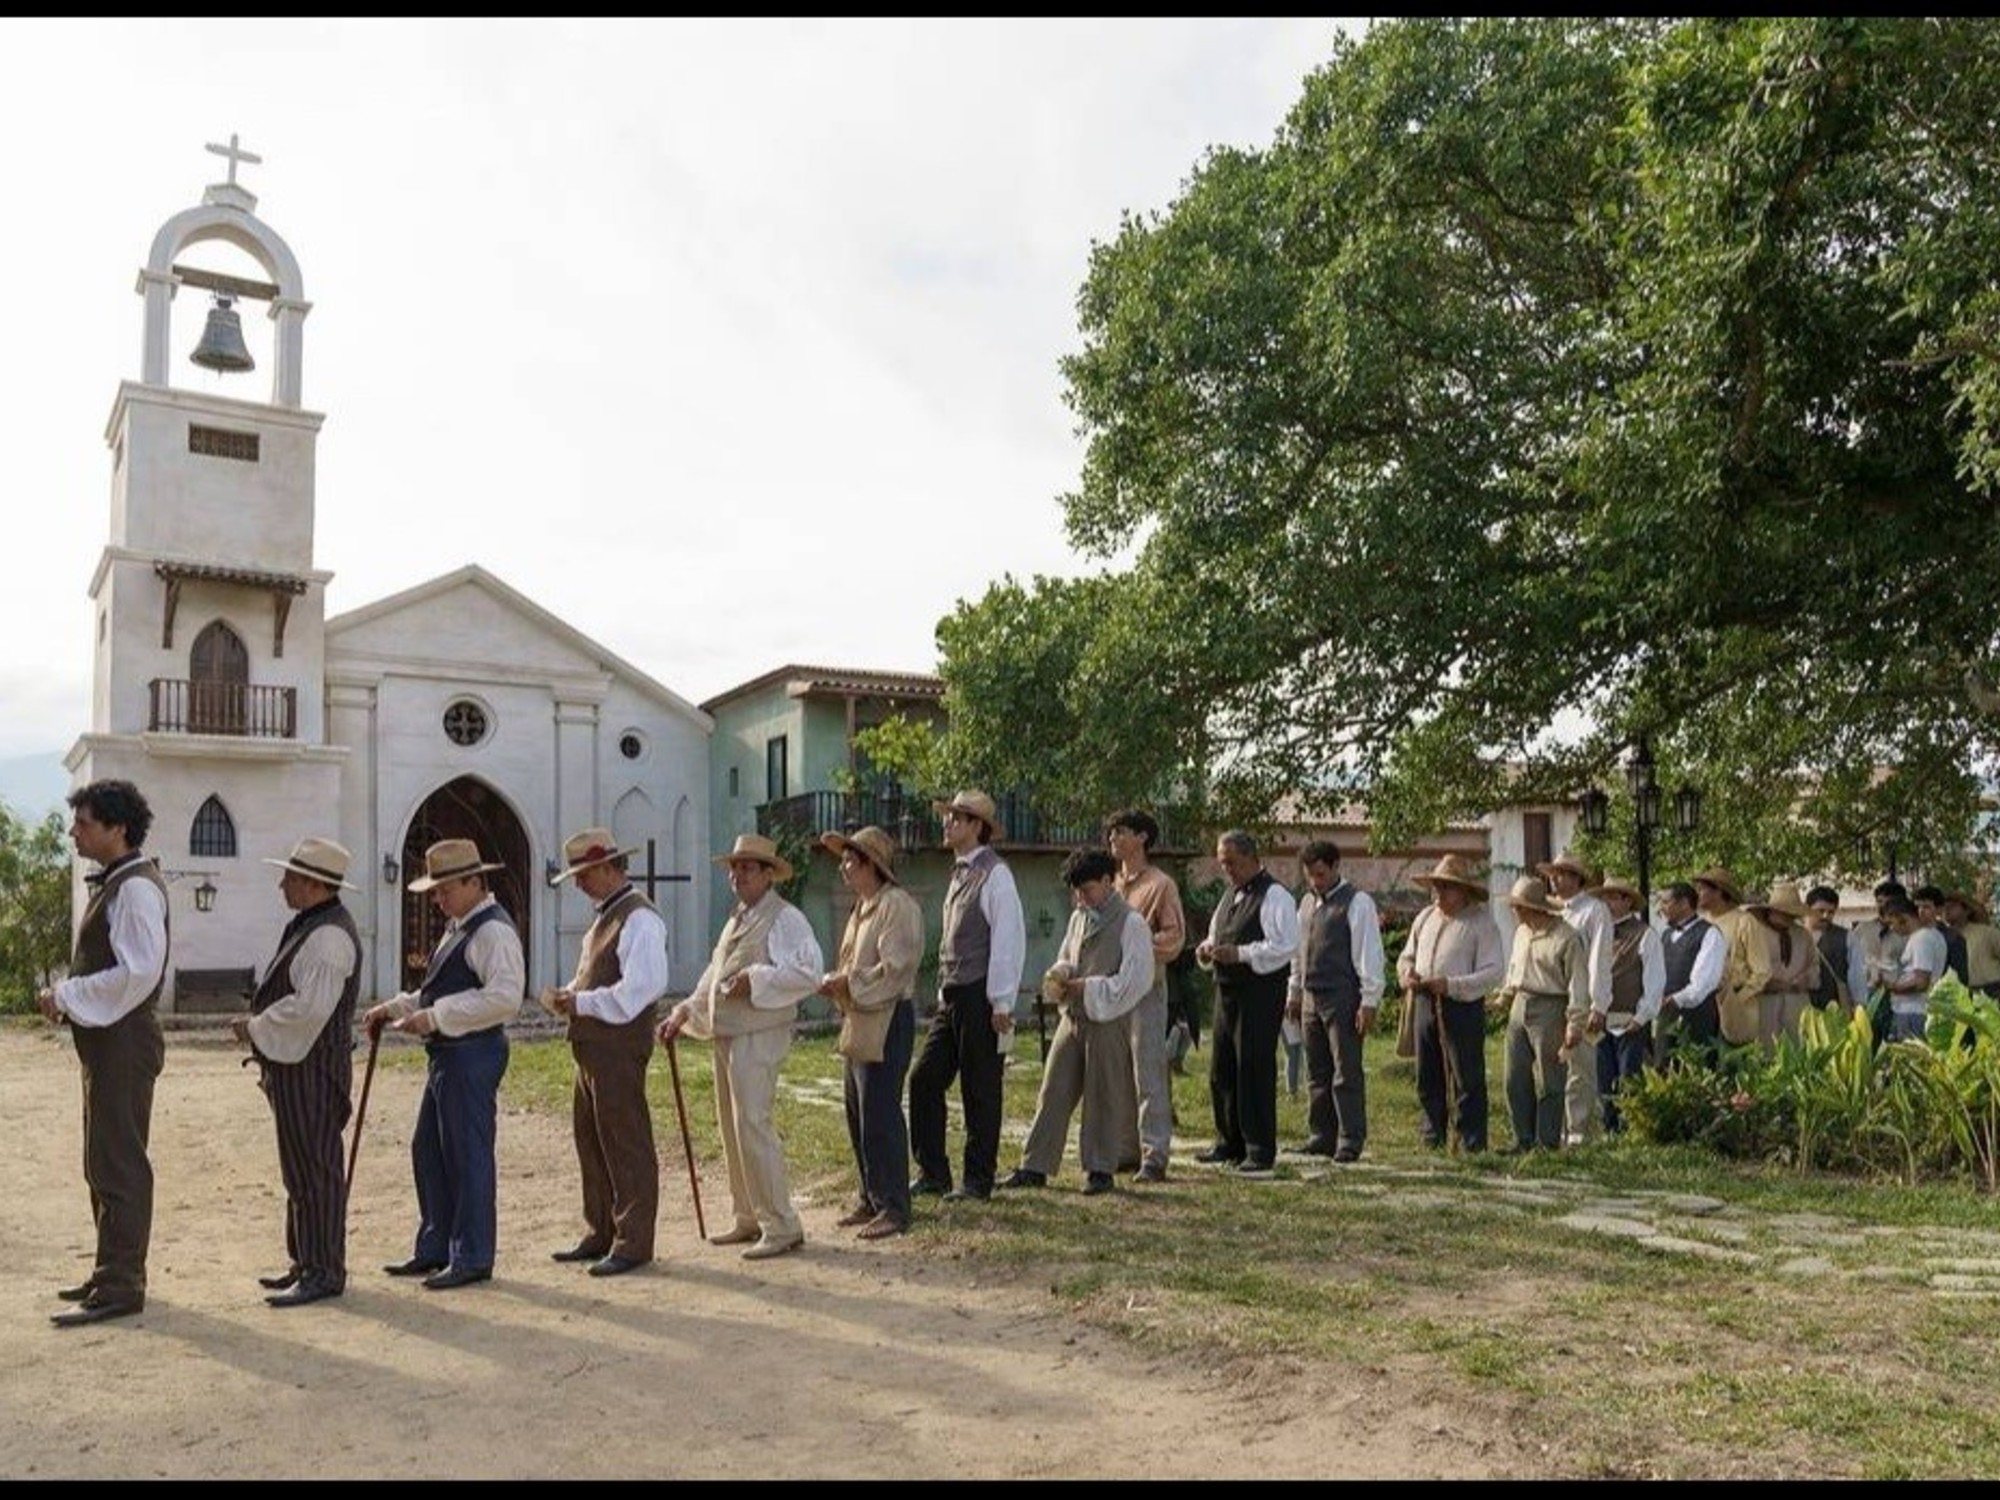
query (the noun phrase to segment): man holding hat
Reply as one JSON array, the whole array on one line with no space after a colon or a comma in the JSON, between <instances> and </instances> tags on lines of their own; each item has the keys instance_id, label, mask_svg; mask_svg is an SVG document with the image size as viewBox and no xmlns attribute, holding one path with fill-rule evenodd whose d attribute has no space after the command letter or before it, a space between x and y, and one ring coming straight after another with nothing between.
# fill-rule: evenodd
<instances>
[{"instance_id":1,"label":"man holding hat","mask_svg":"<svg viewBox=\"0 0 2000 1500\"><path fill-rule=\"evenodd\" d=\"M1718 931L1723 943L1723 972L1716 994L1721 1038L1734 1046L1752 1042L1758 1035L1761 997L1770 984L1772 974L1769 950L1761 923L1741 907L1742 889L1732 873L1720 867L1711 867L1694 876L1698 912Z\"/></svg>"},{"instance_id":2,"label":"man holding hat","mask_svg":"<svg viewBox=\"0 0 2000 1500\"><path fill-rule=\"evenodd\" d=\"M1011 1048L1015 1008L1025 957L1025 920L1013 873L992 847L1002 829L996 804L986 792L968 789L934 806L943 819L943 841L956 857L943 905L939 954L940 999L909 1081L909 1118L913 1154L920 1172L911 1192L942 1195L945 1201L988 1200L994 1188L1002 1117L1003 1042ZM955 1189L946 1142L946 1092L957 1077L965 1122L963 1178Z\"/></svg>"},{"instance_id":3,"label":"man holding hat","mask_svg":"<svg viewBox=\"0 0 2000 1500\"><path fill-rule=\"evenodd\" d=\"M489 890L485 875L506 866L485 862L472 839L454 838L434 842L425 853L425 873L407 883L410 892L428 892L448 923L418 988L371 1007L363 1019L372 1037L386 1026L424 1039L427 1058L426 1081L411 1145L420 1221L411 1257L384 1269L394 1277L421 1276L427 1290L452 1289L491 1280L497 1249L497 1093L510 1056L504 1026L518 1014L525 989L524 955L517 929Z\"/></svg>"},{"instance_id":4,"label":"man holding hat","mask_svg":"<svg viewBox=\"0 0 2000 1500\"><path fill-rule=\"evenodd\" d=\"M1604 1032L1611 999L1612 918L1605 904L1585 888L1595 883L1595 869L1567 850L1556 859L1536 867L1548 889L1562 906L1562 918L1577 932L1585 952L1590 1004L1581 1039L1571 1046L1565 1096L1565 1145L1580 1146L1598 1130L1598 1083L1595 1050Z\"/></svg>"},{"instance_id":5,"label":"man holding hat","mask_svg":"<svg viewBox=\"0 0 2000 1500\"><path fill-rule=\"evenodd\" d=\"M1412 877L1413 883L1429 887L1432 901L1415 919L1398 960L1398 980L1407 1006L1411 1006L1416 1050L1416 1084L1422 1111L1422 1138L1427 1147L1442 1148L1450 1137L1450 1122L1454 1111L1459 1150L1469 1153L1487 1150L1489 1112L1483 1001L1503 976L1506 959L1498 927L1487 906L1487 885L1456 855L1446 854L1431 872Z\"/></svg>"},{"instance_id":6,"label":"man holding hat","mask_svg":"<svg viewBox=\"0 0 2000 1500\"><path fill-rule=\"evenodd\" d=\"M1606 1036L1594 1051L1604 1128L1609 1134L1621 1131L1623 1124L1614 1097L1624 1080L1638 1074L1652 1059L1652 1023L1661 1006L1667 980L1661 939L1644 914L1643 898L1637 888L1617 878L1603 880L1595 892L1612 917L1612 999L1605 1018Z\"/></svg>"},{"instance_id":7,"label":"man holding hat","mask_svg":"<svg viewBox=\"0 0 2000 1500\"><path fill-rule=\"evenodd\" d=\"M1587 959L1581 938L1563 918L1563 908L1540 879L1523 875L1514 881L1507 900L1517 922L1504 985L1494 1000L1509 1009L1506 1048L1506 1090L1515 1142L1503 1155L1562 1146L1566 1075L1593 1059L1576 1057L1592 1010Z\"/></svg>"},{"instance_id":8,"label":"man holding hat","mask_svg":"<svg viewBox=\"0 0 2000 1500\"><path fill-rule=\"evenodd\" d=\"M550 884L572 880L594 907L595 916L582 941L575 975L568 986L548 990L540 999L545 1009L565 1019L575 1068L571 1119L581 1175L584 1233L574 1246L551 1253L557 1262L589 1262L588 1274L601 1277L623 1274L653 1260L659 1194L659 1168L645 1081L654 1046L657 1000L668 988L670 971L666 926L657 909L627 879L630 849L619 849L609 829L595 826L570 837L563 846L564 868Z\"/></svg>"},{"instance_id":9,"label":"man holding hat","mask_svg":"<svg viewBox=\"0 0 2000 1500\"><path fill-rule=\"evenodd\" d=\"M797 1250L806 1241L803 1226L790 1194L788 1170L773 1117L778 1077L790 1047L798 1005L818 988L823 970L822 951L808 921L775 887L793 877L793 868L768 837L746 833L712 862L724 866L737 902L692 993L661 1021L656 1035L662 1044L672 1043L682 1031L713 1042L717 1115L734 1213L733 1228L709 1237L714 1245L744 1244L743 1259L760 1261Z\"/></svg>"},{"instance_id":10,"label":"man holding hat","mask_svg":"<svg viewBox=\"0 0 2000 1500\"><path fill-rule=\"evenodd\" d=\"M286 1191L286 1238L289 1266L283 1274L260 1279L272 1307L297 1306L341 1295L344 1289L348 1191L342 1153L343 1131L351 1113L352 1025L360 974L360 941L354 919L341 902L339 891L356 889L345 880L350 852L331 839L302 838L287 858L262 861L282 869L278 888L293 915L251 1000L249 1015L231 1021L235 1039L248 1045L260 1066L260 1084L273 1110L282 1180Z\"/></svg>"},{"instance_id":11,"label":"man holding hat","mask_svg":"<svg viewBox=\"0 0 2000 1500\"><path fill-rule=\"evenodd\" d=\"M825 832L818 842L838 859L841 878L854 898L833 971L823 976L817 992L832 1001L843 1019L835 1049L844 1060L844 1104L860 1184L857 1202L838 1224L858 1229L858 1238L873 1240L904 1233L910 1224L909 1137L902 1092L914 1048L916 977L923 957L925 937L923 911L894 875L896 843L884 829L869 825L850 835Z\"/></svg>"}]
</instances>

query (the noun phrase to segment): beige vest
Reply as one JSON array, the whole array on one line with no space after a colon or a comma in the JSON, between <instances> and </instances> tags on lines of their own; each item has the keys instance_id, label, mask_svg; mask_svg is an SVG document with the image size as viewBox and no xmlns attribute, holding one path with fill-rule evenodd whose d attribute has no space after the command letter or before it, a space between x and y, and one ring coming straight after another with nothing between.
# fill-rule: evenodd
<instances>
[{"instance_id":1,"label":"beige vest","mask_svg":"<svg viewBox=\"0 0 2000 1500\"><path fill-rule=\"evenodd\" d=\"M768 941L771 928L788 904L772 890L749 912L736 911L725 924L713 951L708 973L707 1003L697 1018L698 1031L721 1039L790 1026L795 1019L796 1005L773 1008L754 1007L748 999L726 999L725 993L735 978L749 968L770 963Z\"/></svg>"}]
</instances>

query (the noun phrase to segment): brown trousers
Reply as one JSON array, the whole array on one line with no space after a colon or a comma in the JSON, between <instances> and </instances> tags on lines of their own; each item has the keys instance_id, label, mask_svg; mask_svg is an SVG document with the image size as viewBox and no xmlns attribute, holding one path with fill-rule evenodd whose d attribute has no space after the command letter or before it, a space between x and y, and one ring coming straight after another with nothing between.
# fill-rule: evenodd
<instances>
[{"instance_id":1,"label":"brown trousers","mask_svg":"<svg viewBox=\"0 0 2000 1500\"><path fill-rule=\"evenodd\" d=\"M96 1230L96 1255L90 1280L99 1292L115 1300L144 1297L147 1280L146 1266L153 1212L154 1180L148 1150L154 1087L164 1063L164 1041L154 1004L147 1002L108 1027L71 1026L81 1072L83 1103L84 1171Z\"/></svg>"},{"instance_id":2,"label":"brown trousers","mask_svg":"<svg viewBox=\"0 0 2000 1500\"><path fill-rule=\"evenodd\" d=\"M571 1048L576 1067L573 1095L573 1131L580 1165L586 1244L605 1247L605 1253L642 1261L653 1258L659 1198L659 1167L645 1084L654 1043L652 1007L624 1026L571 1026Z\"/></svg>"}]
</instances>

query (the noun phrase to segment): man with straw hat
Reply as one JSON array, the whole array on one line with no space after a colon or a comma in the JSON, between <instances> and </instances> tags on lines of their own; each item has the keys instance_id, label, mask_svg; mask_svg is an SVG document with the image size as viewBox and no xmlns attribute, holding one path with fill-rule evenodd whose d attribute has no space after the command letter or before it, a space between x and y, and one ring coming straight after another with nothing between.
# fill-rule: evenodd
<instances>
[{"instance_id":1,"label":"man with straw hat","mask_svg":"<svg viewBox=\"0 0 2000 1500\"><path fill-rule=\"evenodd\" d=\"M1760 1016L1760 1000L1771 981L1770 953L1761 923L1741 907L1742 888L1732 873L1721 867L1709 867L1693 877L1699 912L1720 934L1723 944L1723 969L1716 995L1721 1039L1738 1046L1757 1039Z\"/></svg>"},{"instance_id":2,"label":"man with straw hat","mask_svg":"<svg viewBox=\"0 0 2000 1500\"><path fill-rule=\"evenodd\" d=\"M896 843L884 829L869 825L850 835L827 831L818 842L838 859L841 879L854 898L833 970L821 979L817 992L832 1001L842 1018L836 1049L844 1061L844 1103L849 1136L858 1172L859 1197L838 1225L857 1229L857 1238L876 1241L906 1232L910 1223L909 1134L903 1104L903 1087L915 1045L915 983L926 945L923 911L895 876Z\"/></svg>"},{"instance_id":3,"label":"man with straw hat","mask_svg":"<svg viewBox=\"0 0 2000 1500\"><path fill-rule=\"evenodd\" d=\"M920 1173L911 1186L913 1194L937 1194L947 1202L989 1199L994 1189L1002 1118L1003 1049L1010 1049L1026 946L1024 915L1013 873L992 847L1002 831L997 805L987 793L970 788L933 806L943 819L942 838L955 860L942 909L939 955L940 998L909 1080L908 1098L912 1151ZM955 1188L946 1139L948 1089L957 1078L964 1116L963 1176Z\"/></svg>"},{"instance_id":4,"label":"man with straw hat","mask_svg":"<svg viewBox=\"0 0 2000 1500\"><path fill-rule=\"evenodd\" d=\"M1777 882L1766 897L1746 906L1764 926L1764 937L1771 968L1771 981L1759 999L1758 1039L1768 1053L1780 1035L1798 1038L1800 1021L1809 1003L1809 995L1819 970L1818 946L1803 924L1810 913L1795 882Z\"/></svg>"},{"instance_id":5,"label":"man with straw hat","mask_svg":"<svg viewBox=\"0 0 2000 1500\"><path fill-rule=\"evenodd\" d=\"M712 862L725 866L736 904L692 993L662 1020L656 1034L663 1045L673 1042L682 1030L713 1043L717 1114L734 1215L732 1228L709 1238L714 1245L745 1244L744 1259L762 1260L790 1253L803 1245L806 1234L790 1193L788 1171L774 1118L778 1076L791 1044L798 1005L818 987L824 969L821 948L806 918L775 889L795 872L768 836L745 834Z\"/></svg>"},{"instance_id":6,"label":"man with straw hat","mask_svg":"<svg viewBox=\"0 0 2000 1500\"><path fill-rule=\"evenodd\" d=\"M272 1307L298 1306L341 1295L345 1284L348 1187L343 1159L343 1131L351 1115L353 1020L360 979L360 941L356 923L341 901L339 891L356 889L346 879L350 851L330 839L301 838L287 858L262 861L281 869L279 890L292 915L250 1003L250 1014L232 1021L233 1035L250 1048L260 1067L260 1084L272 1107L286 1206L287 1271L260 1279Z\"/></svg>"},{"instance_id":7,"label":"man with straw hat","mask_svg":"<svg viewBox=\"0 0 2000 1500\"><path fill-rule=\"evenodd\" d=\"M1506 1042L1506 1091L1515 1141L1503 1154L1563 1146L1566 1074L1592 1060L1576 1058L1591 1011L1588 962L1581 938L1563 919L1563 908L1539 878L1524 876L1515 879L1507 900L1517 922L1504 985L1494 998L1509 1014Z\"/></svg>"},{"instance_id":8,"label":"man with straw hat","mask_svg":"<svg viewBox=\"0 0 2000 1500\"><path fill-rule=\"evenodd\" d=\"M1640 890L1623 880L1608 877L1595 888L1595 894L1604 902L1612 918L1612 1000L1605 1019L1606 1037L1595 1050L1603 1124L1608 1134L1624 1128L1614 1097L1624 1081L1638 1074L1652 1059L1652 1025L1663 1000L1666 978L1661 940L1644 914Z\"/></svg>"},{"instance_id":9,"label":"man with straw hat","mask_svg":"<svg viewBox=\"0 0 2000 1500\"><path fill-rule=\"evenodd\" d=\"M609 828L592 827L570 837L563 846L564 867L550 884L572 881L595 908L570 985L545 991L542 1006L565 1021L574 1064L572 1123L581 1176L584 1233L572 1247L551 1253L558 1263L588 1262L588 1275L603 1277L626 1273L653 1260L659 1196L659 1164L646 1088L647 1069L654 1049L657 1001L667 990L670 977L667 930L658 910L627 878L631 848L619 849Z\"/></svg>"},{"instance_id":10,"label":"man with straw hat","mask_svg":"<svg viewBox=\"0 0 2000 1500\"><path fill-rule=\"evenodd\" d=\"M485 861L473 840L455 837L434 842L425 852L425 873L407 883L410 892L429 893L447 923L419 987L370 1008L364 1020L372 1035L386 1026L424 1039L428 1072L411 1147L420 1219L411 1257L384 1268L393 1277L421 1276L427 1290L452 1289L491 1280L497 1249L497 1092L510 1055L504 1026L519 1013L525 987L524 951L512 920L491 894L485 875L506 866Z\"/></svg>"},{"instance_id":11,"label":"man with straw hat","mask_svg":"<svg viewBox=\"0 0 2000 1500\"><path fill-rule=\"evenodd\" d=\"M2000 998L2000 929L1992 924L1988 908L1977 896L1967 890L1948 894L1944 907L1947 920L1965 942L1968 989L1993 998Z\"/></svg>"},{"instance_id":12,"label":"man with straw hat","mask_svg":"<svg viewBox=\"0 0 2000 1500\"><path fill-rule=\"evenodd\" d=\"M1462 1153L1487 1150L1489 1114L1484 1000L1501 979L1507 962L1499 930L1487 904L1487 884L1456 854L1446 854L1429 873L1412 876L1413 883L1430 888L1431 904L1416 916L1397 963L1404 1005L1411 1007L1416 1051L1416 1085L1422 1112L1421 1134L1425 1145L1441 1149L1453 1138Z\"/></svg>"},{"instance_id":13,"label":"man with straw hat","mask_svg":"<svg viewBox=\"0 0 2000 1500\"><path fill-rule=\"evenodd\" d=\"M1603 1033L1611 999L1611 918L1607 906L1586 888L1597 883L1594 867L1567 851L1536 869L1563 908L1562 916L1583 941L1591 1002L1581 1038L1572 1048L1565 1095L1565 1145L1580 1146L1599 1130L1596 1048Z\"/></svg>"}]
</instances>

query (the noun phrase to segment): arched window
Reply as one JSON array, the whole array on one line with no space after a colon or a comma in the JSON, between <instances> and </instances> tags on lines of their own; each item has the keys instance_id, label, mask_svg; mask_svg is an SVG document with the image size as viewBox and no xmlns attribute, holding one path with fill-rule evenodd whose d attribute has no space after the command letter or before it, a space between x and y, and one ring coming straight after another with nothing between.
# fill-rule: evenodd
<instances>
[{"instance_id":1,"label":"arched window","mask_svg":"<svg viewBox=\"0 0 2000 1500\"><path fill-rule=\"evenodd\" d=\"M237 835L232 818L217 796L211 795L201 805L192 822L189 838L189 852L191 856L212 857L235 857L237 853Z\"/></svg>"},{"instance_id":2,"label":"arched window","mask_svg":"<svg viewBox=\"0 0 2000 1500\"><path fill-rule=\"evenodd\" d=\"M189 730L198 733L243 734L247 722L249 666L248 651L242 639L228 624L217 619L197 634L190 651Z\"/></svg>"}]
</instances>

